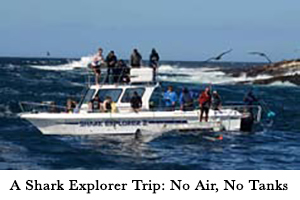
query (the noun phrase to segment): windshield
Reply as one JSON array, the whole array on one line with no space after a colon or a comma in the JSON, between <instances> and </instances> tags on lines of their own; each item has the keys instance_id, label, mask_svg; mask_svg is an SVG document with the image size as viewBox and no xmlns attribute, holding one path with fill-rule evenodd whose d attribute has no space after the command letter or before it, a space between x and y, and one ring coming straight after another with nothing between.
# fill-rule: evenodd
<instances>
[{"instance_id":1,"label":"windshield","mask_svg":"<svg viewBox=\"0 0 300 200\"><path fill-rule=\"evenodd\" d=\"M140 97L142 97L145 91L145 88L129 88L131 89L126 89L126 90L123 96L121 101L122 103L126 103L130 102L130 101L132 97L134 92L137 92Z\"/></svg>"},{"instance_id":2,"label":"windshield","mask_svg":"<svg viewBox=\"0 0 300 200\"><path fill-rule=\"evenodd\" d=\"M102 89L104 90L99 90L98 94L97 95L99 96L100 102L103 102L106 98L107 97L111 97L112 101L114 102L118 102L118 100L122 92L122 89Z\"/></svg>"},{"instance_id":3,"label":"windshield","mask_svg":"<svg viewBox=\"0 0 300 200\"><path fill-rule=\"evenodd\" d=\"M90 89L87 91L82 104L87 104L92 98L95 92L95 89Z\"/></svg>"}]
</instances>

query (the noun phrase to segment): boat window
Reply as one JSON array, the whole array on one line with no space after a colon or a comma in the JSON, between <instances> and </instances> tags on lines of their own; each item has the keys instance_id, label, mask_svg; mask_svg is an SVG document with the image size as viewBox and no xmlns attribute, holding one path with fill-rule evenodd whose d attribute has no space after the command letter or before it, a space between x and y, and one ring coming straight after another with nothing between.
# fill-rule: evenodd
<instances>
[{"instance_id":1,"label":"boat window","mask_svg":"<svg viewBox=\"0 0 300 200\"><path fill-rule=\"evenodd\" d=\"M102 89L101 91L100 89L97 95L99 96L100 102L102 102L106 99L105 98L109 96L110 97L111 97L113 102L118 102L118 100L122 92L122 89Z\"/></svg>"},{"instance_id":2,"label":"boat window","mask_svg":"<svg viewBox=\"0 0 300 200\"><path fill-rule=\"evenodd\" d=\"M87 104L92 98L95 92L95 89L89 89L86 93L85 98L84 96L83 104Z\"/></svg>"},{"instance_id":3,"label":"boat window","mask_svg":"<svg viewBox=\"0 0 300 200\"><path fill-rule=\"evenodd\" d=\"M142 97L145 91L145 88L129 88L128 90L127 88L123 96L121 101L122 103L126 103L130 102L131 98L132 97L134 92L137 92L140 97Z\"/></svg>"},{"instance_id":4,"label":"boat window","mask_svg":"<svg viewBox=\"0 0 300 200\"><path fill-rule=\"evenodd\" d=\"M149 101L149 105L151 110L163 110L164 106L163 98L164 94L164 92L161 87L157 87L153 92Z\"/></svg>"}]
</instances>

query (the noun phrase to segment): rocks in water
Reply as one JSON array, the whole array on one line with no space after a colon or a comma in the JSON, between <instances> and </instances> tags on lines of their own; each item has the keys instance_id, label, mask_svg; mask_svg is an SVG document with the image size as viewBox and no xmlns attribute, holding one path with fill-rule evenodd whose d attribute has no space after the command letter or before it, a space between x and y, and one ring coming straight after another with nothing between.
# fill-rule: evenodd
<instances>
[{"instance_id":1,"label":"rocks in water","mask_svg":"<svg viewBox=\"0 0 300 200\"><path fill-rule=\"evenodd\" d=\"M243 76L250 77L258 77L253 80L251 81L241 81L240 84L247 84L251 83L256 84L269 84L280 81L283 82L289 82L293 84L300 85L300 59L295 59L297 60L291 60L278 62L269 64L261 65L254 66L246 68L234 70L235 71L223 71L227 74L233 77L239 77ZM259 76L263 76L261 75L270 76L270 78L259 78Z\"/></svg>"},{"instance_id":2,"label":"rocks in water","mask_svg":"<svg viewBox=\"0 0 300 200\"><path fill-rule=\"evenodd\" d=\"M266 79L256 80L252 82L255 84L270 84L278 81L283 82L289 82L296 85L300 86L300 74L294 74L296 75L286 76L277 76L272 78Z\"/></svg>"},{"instance_id":3,"label":"rocks in water","mask_svg":"<svg viewBox=\"0 0 300 200\"><path fill-rule=\"evenodd\" d=\"M269 64L260 66L255 66L251 68L244 71L247 75L247 76L254 77L264 74L264 75L281 76L286 73L297 72L297 71L300 72L300 60L291 60L287 61L283 61Z\"/></svg>"}]
</instances>

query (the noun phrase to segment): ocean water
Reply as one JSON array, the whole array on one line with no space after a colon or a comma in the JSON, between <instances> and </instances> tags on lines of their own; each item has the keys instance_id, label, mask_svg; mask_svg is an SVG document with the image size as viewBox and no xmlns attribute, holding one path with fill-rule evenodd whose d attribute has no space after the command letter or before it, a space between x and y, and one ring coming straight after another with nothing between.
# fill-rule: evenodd
<instances>
[{"instance_id":1,"label":"ocean water","mask_svg":"<svg viewBox=\"0 0 300 200\"><path fill-rule=\"evenodd\" d=\"M272 121L266 120L251 133L218 133L223 135L223 140L211 140L198 134L184 135L175 133L170 133L147 143L135 141L124 141L111 138L102 138L98 136L44 136L37 129L27 122L18 118L16 114L20 112L18 101L31 101L38 102L50 100L65 106L67 97L80 99L86 80L86 64L90 61L90 57L84 57L78 60L58 59L23 58L0 58L0 169L300 169L300 87L287 83L277 83L272 85L258 86L253 86L256 94L259 98L264 100L271 110L275 112L276 116ZM196 94L203 90L206 85L211 84L221 94L224 105L241 102L245 92L252 86L239 84L240 81L250 80L246 76L230 77L221 70L225 68L231 70L253 66L258 63L212 63L165 61L160 68L159 75L163 87L173 85L177 91L184 86L188 87ZM252 79L264 77L256 77Z\"/></svg>"}]
</instances>

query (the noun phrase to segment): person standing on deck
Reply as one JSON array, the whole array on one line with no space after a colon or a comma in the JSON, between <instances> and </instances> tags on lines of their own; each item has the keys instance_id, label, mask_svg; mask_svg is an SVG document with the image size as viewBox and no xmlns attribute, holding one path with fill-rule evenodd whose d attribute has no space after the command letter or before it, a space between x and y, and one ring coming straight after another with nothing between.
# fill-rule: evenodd
<instances>
[{"instance_id":1,"label":"person standing on deck","mask_svg":"<svg viewBox=\"0 0 300 200\"><path fill-rule=\"evenodd\" d=\"M253 102L257 102L258 100L254 94L253 95L253 90L252 88L245 94L247 95L245 95L243 100L246 105L251 106L255 103Z\"/></svg>"},{"instance_id":2,"label":"person standing on deck","mask_svg":"<svg viewBox=\"0 0 300 200\"><path fill-rule=\"evenodd\" d=\"M156 82L156 76L159 63L158 63L160 58L159 55L155 49L153 47L151 54L150 53L149 63L150 61L149 65L153 70L153 81Z\"/></svg>"},{"instance_id":3,"label":"person standing on deck","mask_svg":"<svg viewBox=\"0 0 300 200\"><path fill-rule=\"evenodd\" d=\"M137 49L134 49L132 55L131 53L130 62L132 68L140 68L142 63L142 57L140 53L139 53Z\"/></svg>"},{"instance_id":4,"label":"person standing on deck","mask_svg":"<svg viewBox=\"0 0 300 200\"><path fill-rule=\"evenodd\" d=\"M187 88L183 88L183 90L180 96L180 109L183 111L193 111L194 109L194 104L193 99L191 94Z\"/></svg>"},{"instance_id":5,"label":"person standing on deck","mask_svg":"<svg viewBox=\"0 0 300 200\"><path fill-rule=\"evenodd\" d=\"M203 91L199 97L199 101L200 111L201 112L200 115L200 122L202 122L204 112L205 114L205 121L208 122L208 117L209 111L211 104L211 98L210 89L211 88L207 87L206 86L205 91Z\"/></svg>"},{"instance_id":6,"label":"person standing on deck","mask_svg":"<svg viewBox=\"0 0 300 200\"><path fill-rule=\"evenodd\" d=\"M121 83L129 83L130 81L130 69L122 59L121 58L118 62L117 67L119 72L119 76L118 79Z\"/></svg>"},{"instance_id":7,"label":"person standing on deck","mask_svg":"<svg viewBox=\"0 0 300 200\"><path fill-rule=\"evenodd\" d=\"M115 82L116 76L115 71L116 73L116 69L115 69L117 62L117 58L114 53L114 51L109 51L111 52L107 55L106 59L107 67L108 68L107 71L107 75L106 82L108 83Z\"/></svg>"},{"instance_id":8,"label":"person standing on deck","mask_svg":"<svg viewBox=\"0 0 300 200\"><path fill-rule=\"evenodd\" d=\"M97 54L95 54L93 58L91 63L87 66L92 69L95 74L95 84L98 85L99 85L99 80L101 76L101 71L100 67L104 65L105 65L105 63L102 53L103 53L103 49L101 48L99 48Z\"/></svg>"},{"instance_id":9,"label":"person standing on deck","mask_svg":"<svg viewBox=\"0 0 300 200\"><path fill-rule=\"evenodd\" d=\"M220 109L222 102L221 98L217 91L213 91L212 98L212 108L213 110L217 110L220 111Z\"/></svg>"},{"instance_id":10,"label":"person standing on deck","mask_svg":"<svg viewBox=\"0 0 300 200\"><path fill-rule=\"evenodd\" d=\"M167 91L165 92L164 97L165 104L167 112L168 111L174 111L175 109L176 103L178 98L176 93L173 91L173 87L171 86L169 86Z\"/></svg>"},{"instance_id":11,"label":"person standing on deck","mask_svg":"<svg viewBox=\"0 0 300 200\"><path fill-rule=\"evenodd\" d=\"M248 92L246 94L243 99L244 102L247 107L246 106L245 110L248 110L252 117L253 115L253 107L254 103L259 101L259 99L253 94L253 90L251 87Z\"/></svg>"}]
</instances>

